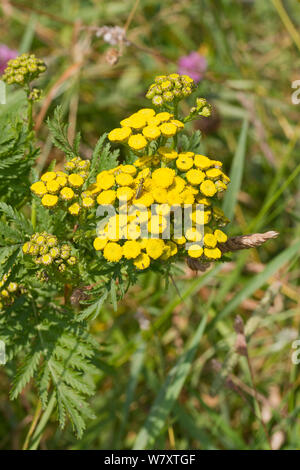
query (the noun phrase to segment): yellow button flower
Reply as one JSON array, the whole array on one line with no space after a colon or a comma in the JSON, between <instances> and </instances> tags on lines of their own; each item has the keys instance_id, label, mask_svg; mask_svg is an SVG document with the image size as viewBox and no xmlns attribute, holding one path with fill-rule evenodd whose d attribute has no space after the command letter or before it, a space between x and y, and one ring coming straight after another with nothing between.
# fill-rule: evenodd
<instances>
[{"instance_id":1,"label":"yellow button flower","mask_svg":"<svg viewBox=\"0 0 300 470\"><path fill-rule=\"evenodd\" d=\"M123 250L121 246L117 243L113 242L108 242L105 247L104 250L103 254L105 258L107 261L112 262L119 262L123 255Z\"/></svg>"},{"instance_id":2,"label":"yellow button flower","mask_svg":"<svg viewBox=\"0 0 300 470\"><path fill-rule=\"evenodd\" d=\"M119 128L116 128L111 131L108 135L108 139L112 142L118 142L123 143L121 142L126 142L130 136L132 132L130 128L131 127L123 127Z\"/></svg>"},{"instance_id":3,"label":"yellow button flower","mask_svg":"<svg viewBox=\"0 0 300 470\"><path fill-rule=\"evenodd\" d=\"M149 126L144 127L143 131L142 131L144 136L149 140L154 140L161 136L161 132L160 128L153 126L147 125Z\"/></svg>"},{"instance_id":4,"label":"yellow button flower","mask_svg":"<svg viewBox=\"0 0 300 470\"><path fill-rule=\"evenodd\" d=\"M192 168L194 163L194 162L193 158L190 157L183 154L179 154L179 156L176 161L176 165L178 169L182 171L186 171Z\"/></svg>"},{"instance_id":5,"label":"yellow button flower","mask_svg":"<svg viewBox=\"0 0 300 470\"><path fill-rule=\"evenodd\" d=\"M59 190L61 186L60 185L56 178L55 180L51 180L46 183L47 191L51 194L56 194Z\"/></svg>"},{"instance_id":6,"label":"yellow button flower","mask_svg":"<svg viewBox=\"0 0 300 470\"><path fill-rule=\"evenodd\" d=\"M104 249L108 241L104 238L100 238L98 237L94 240L93 245L96 251L99 251Z\"/></svg>"},{"instance_id":7,"label":"yellow button flower","mask_svg":"<svg viewBox=\"0 0 300 470\"><path fill-rule=\"evenodd\" d=\"M32 184L30 188L33 193L40 197L47 193L47 189L46 186L43 181L39 181L37 182Z\"/></svg>"},{"instance_id":8,"label":"yellow button flower","mask_svg":"<svg viewBox=\"0 0 300 470\"><path fill-rule=\"evenodd\" d=\"M42 175L41 180L45 182L50 181L56 178L56 173L54 172L47 172Z\"/></svg>"},{"instance_id":9,"label":"yellow button flower","mask_svg":"<svg viewBox=\"0 0 300 470\"><path fill-rule=\"evenodd\" d=\"M168 193L166 189L162 188L154 188L152 191L152 195L154 198L155 202L159 203L160 204L167 203L168 195Z\"/></svg>"},{"instance_id":10,"label":"yellow button flower","mask_svg":"<svg viewBox=\"0 0 300 470\"><path fill-rule=\"evenodd\" d=\"M137 172L137 170L135 166L133 165L123 165L122 167L121 165L122 172L128 174L132 176L135 176Z\"/></svg>"},{"instance_id":11,"label":"yellow button flower","mask_svg":"<svg viewBox=\"0 0 300 470\"><path fill-rule=\"evenodd\" d=\"M68 201L72 200L75 196L75 194L72 188L66 187L65 187L60 191L60 195L62 199Z\"/></svg>"},{"instance_id":12,"label":"yellow button flower","mask_svg":"<svg viewBox=\"0 0 300 470\"><path fill-rule=\"evenodd\" d=\"M116 199L116 192L113 190L106 190L99 194L97 198L97 202L99 205L114 204L114 203Z\"/></svg>"},{"instance_id":13,"label":"yellow button flower","mask_svg":"<svg viewBox=\"0 0 300 470\"><path fill-rule=\"evenodd\" d=\"M146 242L145 246L147 254L153 259L158 259L163 253L163 252L165 245L163 240L161 239L156 239L152 238L154 239L148 239Z\"/></svg>"},{"instance_id":14,"label":"yellow button flower","mask_svg":"<svg viewBox=\"0 0 300 470\"><path fill-rule=\"evenodd\" d=\"M163 233L167 226L167 221L165 217L160 215L153 215L149 221L148 224L148 231L153 235L157 235L161 233Z\"/></svg>"},{"instance_id":15,"label":"yellow button flower","mask_svg":"<svg viewBox=\"0 0 300 470\"><path fill-rule=\"evenodd\" d=\"M58 201L58 197L55 195L53 195L47 194L43 196L41 201L44 207L51 208L55 207L57 205Z\"/></svg>"},{"instance_id":16,"label":"yellow button flower","mask_svg":"<svg viewBox=\"0 0 300 470\"><path fill-rule=\"evenodd\" d=\"M61 188L65 186L66 185L68 180L67 181L67 176L63 175L61 175L57 177L55 181L59 184Z\"/></svg>"},{"instance_id":17,"label":"yellow button flower","mask_svg":"<svg viewBox=\"0 0 300 470\"><path fill-rule=\"evenodd\" d=\"M222 254L220 249L218 248L209 249L211 248L204 248L204 254L207 258L216 259L217 259L221 258Z\"/></svg>"},{"instance_id":18,"label":"yellow button flower","mask_svg":"<svg viewBox=\"0 0 300 470\"><path fill-rule=\"evenodd\" d=\"M158 149L158 153L162 156L165 161L170 161L175 159L178 157L178 153L174 150L168 147L159 147Z\"/></svg>"},{"instance_id":19,"label":"yellow button flower","mask_svg":"<svg viewBox=\"0 0 300 470\"><path fill-rule=\"evenodd\" d=\"M115 176L116 182L118 185L123 186L130 186L133 182L133 178L130 174L124 173L120 173Z\"/></svg>"},{"instance_id":20,"label":"yellow button flower","mask_svg":"<svg viewBox=\"0 0 300 470\"><path fill-rule=\"evenodd\" d=\"M156 185L161 188L167 188L173 183L175 175L175 171L173 169L169 168L159 168L152 173L152 178L155 184Z\"/></svg>"},{"instance_id":21,"label":"yellow button flower","mask_svg":"<svg viewBox=\"0 0 300 470\"><path fill-rule=\"evenodd\" d=\"M84 179L79 175L74 173L68 176L68 181L70 185L76 188L80 188L84 183Z\"/></svg>"},{"instance_id":22,"label":"yellow button flower","mask_svg":"<svg viewBox=\"0 0 300 470\"><path fill-rule=\"evenodd\" d=\"M82 199L82 206L86 208L90 208L93 207L95 202L93 198L91 197L86 197Z\"/></svg>"},{"instance_id":23,"label":"yellow button flower","mask_svg":"<svg viewBox=\"0 0 300 470\"><path fill-rule=\"evenodd\" d=\"M220 178L220 177L223 173L222 171L216 168L212 168L206 171L206 176L210 179L211 179L215 180Z\"/></svg>"},{"instance_id":24,"label":"yellow button flower","mask_svg":"<svg viewBox=\"0 0 300 470\"><path fill-rule=\"evenodd\" d=\"M154 127L158 127L161 123L161 121L158 117L154 116L155 117L148 118L147 121L148 126Z\"/></svg>"},{"instance_id":25,"label":"yellow button flower","mask_svg":"<svg viewBox=\"0 0 300 470\"><path fill-rule=\"evenodd\" d=\"M123 247L123 254L126 259L133 259L137 258L140 254L141 252L141 248L140 243L134 240L130 240L126 241Z\"/></svg>"},{"instance_id":26,"label":"yellow button flower","mask_svg":"<svg viewBox=\"0 0 300 470\"><path fill-rule=\"evenodd\" d=\"M215 236L213 234L207 233L204 236L204 245L207 247L211 248L215 248L217 244L217 240Z\"/></svg>"},{"instance_id":27,"label":"yellow button flower","mask_svg":"<svg viewBox=\"0 0 300 470\"><path fill-rule=\"evenodd\" d=\"M214 232L214 235L219 243L224 243L226 242L228 238L226 234L222 231L218 229L217 228Z\"/></svg>"},{"instance_id":28,"label":"yellow button flower","mask_svg":"<svg viewBox=\"0 0 300 470\"><path fill-rule=\"evenodd\" d=\"M170 120L172 117L173 119L173 114L171 114L168 112L162 112L157 114L156 113L156 117L161 120L159 121L161 122L166 122Z\"/></svg>"},{"instance_id":29,"label":"yellow button flower","mask_svg":"<svg viewBox=\"0 0 300 470\"><path fill-rule=\"evenodd\" d=\"M194 163L196 167L202 169L202 170L210 168L212 165L212 161L207 157L203 155L197 154L194 158Z\"/></svg>"},{"instance_id":30,"label":"yellow button flower","mask_svg":"<svg viewBox=\"0 0 300 470\"><path fill-rule=\"evenodd\" d=\"M115 183L115 179L114 175L110 174L106 171L102 171L102 172L98 174L96 179L98 188L100 188L104 190L107 190L111 188Z\"/></svg>"},{"instance_id":31,"label":"yellow button flower","mask_svg":"<svg viewBox=\"0 0 300 470\"><path fill-rule=\"evenodd\" d=\"M168 192L167 197L167 203L171 206L176 205L180 205L183 203L183 199L181 195L178 191L174 190L172 190Z\"/></svg>"},{"instance_id":32,"label":"yellow button flower","mask_svg":"<svg viewBox=\"0 0 300 470\"><path fill-rule=\"evenodd\" d=\"M75 203L70 206L69 205L68 211L69 211L71 215L78 215L81 209L80 205L77 203Z\"/></svg>"},{"instance_id":33,"label":"yellow button flower","mask_svg":"<svg viewBox=\"0 0 300 470\"><path fill-rule=\"evenodd\" d=\"M171 123L163 123L159 128L163 136L168 138L174 136L177 132L178 129L177 126Z\"/></svg>"},{"instance_id":34,"label":"yellow button flower","mask_svg":"<svg viewBox=\"0 0 300 470\"><path fill-rule=\"evenodd\" d=\"M203 249L200 245L196 244L192 244L188 250L188 255L193 258L197 258L201 257L203 253Z\"/></svg>"},{"instance_id":35,"label":"yellow button flower","mask_svg":"<svg viewBox=\"0 0 300 470\"><path fill-rule=\"evenodd\" d=\"M143 135L141 134L137 134L131 136L128 141L128 145L134 150L139 151L144 149L147 145L147 141Z\"/></svg>"},{"instance_id":36,"label":"yellow button flower","mask_svg":"<svg viewBox=\"0 0 300 470\"><path fill-rule=\"evenodd\" d=\"M141 108L137 113L137 114L142 116L147 119L152 117L155 116L155 111L151 108Z\"/></svg>"},{"instance_id":37,"label":"yellow button flower","mask_svg":"<svg viewBox=\"0 0 300 470\"><path fill-rule=\"evenodd\" d=\"M170 123L174 124L179 130L183 129L184 127L184 123L178 120L171 120Z\"/></svg>"},{"instance_id":38,"label":"yellow button flower","mask_svg":"<svg viewBox=\"0 0 300 470\"><path fill-rule=\"evenodd\" d=\"M41 259L42 264L46 265L50 265L51 264L53 260L50 254L46 254L42 256Z\"/></svg>"},{"instance_id":39,"label":"yellow button flower","mask_svg":"<svg viewBox=\"0 0 300 470\"><path fill-rule=\"evenodd\" d=\"M217 190L215 184L210 180L205 180L205 181L201 183L200 188L201 193L205 196L212 197L216 194Z\"/></svg>"},{"instance_id":40,"label":"yellow button flower","mask_svg":"<svg viewBox=\"0 0 300 470\"><path fill-rule=\"evenodd\" d=\"M198 185L205 180L205 173L200 170L196 169L191 169L186 173L186 177L190 184L194 185Z\"/></svg>"},{"instance_id":41,"label":"yellow button flower","mask_svg":"<svg viewBox=\"0 0 300 470\"><path fill-rule=\"evenodd\" d=\"M132 199L134 195L134 191L129 187L124 186L117 189L117 198L121 201L128 201Z\"/></svg>"},{"instance_id":42,"label":"yellow button flower","mask_svg":"<svg viewBox=\"0 0 300 470\"><path fill-rule=\"evenodd\" d=\"M150 258L146 253L142 253L135 259L134 264L138 269L143 270L149 267L150 263Z\"/></svg>"},{"instance_id":43,"label":"yellow button flower","mask_svg":"<svg viewBox=\"0 0 300 470\"><path fill-rule=\"evenodd\" d=\"M182 237L174 239L174 242L178 245L184 245L186 243L186 239L183 235Z\"/></svg>"},{"instance_id":44,"label":"yellow button flower","mask_svg":"<svg viewBox=\"0 0 300 470\"><path fill-rule=\"evenodd\" d=\"M202 240L202 235L199 230L198 230L194 227L190 227L192 228L187 229L185 233L185 236L187 240L195 242L198 242Z\"/></svg>"}]
</instances>

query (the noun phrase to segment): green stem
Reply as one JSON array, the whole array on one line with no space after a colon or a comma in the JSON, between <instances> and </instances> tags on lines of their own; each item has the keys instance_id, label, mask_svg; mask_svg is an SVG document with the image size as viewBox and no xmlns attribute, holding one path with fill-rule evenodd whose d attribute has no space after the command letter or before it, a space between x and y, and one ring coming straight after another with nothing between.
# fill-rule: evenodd
<instances>
[{"instance_id":1,"label":"green stem","mask_svg":"<svg viewBox=\"0 0 300 470\"><path fill-rule=\"evenodd\" d=\"M43 434L43 432L50 418L55 405L55 392L53 391L47 407L43 414L39 423L32 437L31 446L30 444L29 450L36 450L38 447Z\"/></svg>"},{"instance_id":2,"label":"green stem","mask_svg":"<svg viewBox=\"0 0 300 470\"><path fill-rule=\"evenodd\" d=\"M31 211L31 221L34 232L36 228L36 218L37 220L36 213L36 203L35 199L32 200Z\"/></svg>"},{"instance_id":3,"label":"green stem","mask_svg":"<svg viewBox=\"0 0 300 470\"><path fill-rule=\"evenodd\" d=\"M28 133L30 133L32 131L33 127L33 118L32 114L33 106L33 102L30 100L28 100L28 107L27 111L28 123Z\"/></svg>"},{"instance_id":4,"label":"green stem","mask_svg":"<svg viewBox=\"0 0 300 470\"><path fill-rule=\"evenodd\" d=\"M27 450L29 445L30 439L35 429L42 411L42 405L40 400L38 400L38 401L35 413L33 419L32 423L25 439L25 441L22 450Z\"/></svg>"}]
</instances>

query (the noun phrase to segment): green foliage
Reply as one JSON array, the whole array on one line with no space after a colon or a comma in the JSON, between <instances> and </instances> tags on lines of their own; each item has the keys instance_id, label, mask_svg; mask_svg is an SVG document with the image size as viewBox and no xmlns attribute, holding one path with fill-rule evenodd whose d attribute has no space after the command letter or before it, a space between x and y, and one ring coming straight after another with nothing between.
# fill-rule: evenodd
<instances>
[{"instance_id":1,"label":"green foliage","mask_svg":"<svg viewBox=\"0 0 300 470\"><path fill-rule=\"evenodd\" d=\"M28 198L30 194L30 173L39 151L33 147L29 147L30 138L26 124L18 118L14 121L8 121L5 115L0 120L0 200L4 199L8 202L14 205L22 204L24 198Z\"/></svg>"},{"instance_id":2,"label":"green foliage","mask_svg":"<svg viewBox=\"0 0 300 470\"><path fill-rule=\"evenodd\" d=\"M0 336L5 341L10 361L14 359L20 364L14 377L11 393L11 398L16 399L28 383L34 378L39 396L44 409L48 406L48 394L54 392L59 424L63 429L68 415L79 438L82 436L86 419L93 418L93 414L85 399L93 395L95 387L93 377L98 372L91 362L98 344L88 332L85 324L78 324L73 313L57 306L38 307L33 299L27 298L23 304L12 306L9 319L0 316Z\"/></svg>"}]
</instances>

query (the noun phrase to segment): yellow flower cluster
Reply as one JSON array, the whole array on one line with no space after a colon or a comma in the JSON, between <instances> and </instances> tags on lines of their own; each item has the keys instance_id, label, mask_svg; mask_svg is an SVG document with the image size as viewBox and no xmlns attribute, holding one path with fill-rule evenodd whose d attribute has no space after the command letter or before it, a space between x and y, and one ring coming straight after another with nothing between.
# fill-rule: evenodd
<instances>
[{"instance_id":1,"label":"yellow flower cluster","mask_svg":"<svg viewBox=\"0 0 300 470\"><path fill-rule=\"evenodd\" d=\"M146 94L146 98L151 99L153 105L157 107L163 106L168 104L174 101L178 101L190 95L194 91L195 87L195 83L192 78L186 75L181 75L174 73L166 76L164 75L155 78L155 82L151 84Z\"/></svg>"},{"instance_id":2,"label":"yellow flower cluster","mask_svg":"<svg viewBox=\"0 0 300 470\"><path fill-rule=\"evenodd\" d=\"M9 282L6 286L6 287L2 289L2 288L7 282L9 278L9 274L5 274L0 281L0 311L2 311L5 306L12 304L14 300L14 296L18 290L19 288L18 284L15 282Z\"/></svg>"},{"instance_id":3,"label":"yellow flower cluster","mask_svg":"<svg viewBox=\"0 0 300 470\"><path fill-rule=\"evenodd\" d=\"M43 174L40 181L35 182L31 186L31 191L37 196L41 198L42 205L47 208L51 209L57 206L59 202L67 204L69 213L72 215L78 215L82 208L91 208L94 204L94 200L82 191L82 188L87 177L90 164L88 160L83 160L79 157L75 157L70 161L65 164L65 168L66 172L62 171L50 171Z\"/></svg>"},{"instance_id":4,"label":"yellow flower cluster","mask_svg":"<svg viewBox=\"0 0 300 470\"><path fill-rule=\"evenodd\" d=\"M8 84L12 84L15 83L21 85L27 84L38 77L40 74L46 70L46 66L43 60L36 58L34 54L24 53L16 58L8 61L7 67L4 72L3 76L0 78Z\"/></svg>"},{"instance_id":5,"label":"yellow flower cluster","mask_svg":"<svg viewBox=\"0 0 300 470\"><path fill-rule=\"evenodd\" d=\"M228 236L217 227L222 226L222 211L217 208L216 215L211 199L219 192L225 190L229 179L221 170L221 163L202 155L196 155L191 152L179 153L166 147L158 148L159 158L174 167L166 166L152 170L149 162L140 170L139 159L132 165L121 165L111 170L101 172L97 177L97 181L90 189L96 196L97 204L102 205L110 204L115 206L118 212L107 220L97 231L97 237L94 241L94 248L98 251L102 251L105 259L110 262L118 262L122 259L131 259L138 269L144 269L150 266L151 261L160 259L164 261L173 256L187 253L194 258L202 257L209 260L221 258L220 244L226 242ZM190 205L190 226L179 238L175 238L173 210L179 207L183 209L186 205ZM205 226L202 231L192 226L197 223Z\"/></svg>"},{"instance_id":6,"label":"yellow flower cluster","mask_svg":"<svg viewBox=\"0 0 300 470\"><path fill-rule=\"evenodd\" d=\"M22 248L24 254L33 257L36 264L45 266L54 265L60 272L64 272L66 269L66 264L72 266L77 263L77 259L71 252L71 246L68 244L59 244L57 237L46 232L35 233L28 242L25 242Z\"/></svg>"},{"instance_id":7,"label":"yellow flower cluster","mask_svg":"<svg viewBox=\"0 0 300 470\"><path fill-rule=\"evenodd\" d=\"M162 145L170 138L175 136L178 132L184 128L184 124L180 121L174 118L173 114L166 112L156 113L152 108L144 108L125 119L120 122L121 126L122 127L113 129L108 135L110 141L128 145L131 150L138 153L143 152L151 141L161 140Z\"/></svg>"}]
</instances>

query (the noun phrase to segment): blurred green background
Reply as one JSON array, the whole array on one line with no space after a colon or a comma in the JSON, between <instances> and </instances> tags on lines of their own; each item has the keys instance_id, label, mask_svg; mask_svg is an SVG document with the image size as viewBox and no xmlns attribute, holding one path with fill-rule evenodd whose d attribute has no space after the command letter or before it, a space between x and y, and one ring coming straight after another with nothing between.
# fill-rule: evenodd
<instances>
[{"instance_id":1,"label":"blurred green background","mask_svg":"<svg viewBox=\"0 0 300 470\"><path fill-rule=\"evenodd\" d=\"M300 78L300 2L272 0L265 1L153 0L94 1L90 0L16 1L2 0L0 8L0 43L22 52L32 51L47 62L48 70L40 82L44 91L43 98L35 108L37 132L41 153L37 164L40 171L54 158L60 162L64 156L52 147L45 119L58 104L63 104L71 141L76 130L81 130L83 136L81 154L88 158L99 136L117 125L121 119L148 103L143 94L156 75L176 72L179 58L196 50L207 59L207 71L196 92L213 103L214 111L211 120L195 122L194 127L202 130L202 152L224 163L225 169L235 180L224 202L225 213L233 220L227 229L230 235L276 230L281 235L259 249L234 254L231 261L202 275L193 273L186 266L180 266L175 281L181 297L173 285L165 286L156 274L146 273L139 284L130 290L115 313L110 305L106 305L92 329L99 340L97 395L92 401L97 418L89 424L83 440L76 441L69 426L63 431L57 430L55 420L50 422L41 443L41 449L124 449L133 448L182 449L299 449L300 369L292 360L293 342L300 338L299 324L300 302L299 265L300 245L300 184L299 105L291 104L292 82ZM0 449L21 449L33 416L36 400L34 387L29 385L18 402L8 402L9 382L2 366L0 372ZM116 48L95 35L96 29L105 25L125 27L128 43L122 44L117 63L112 66ZM236 354L234 320L240 314L246 325L248 357ZM0 109L0 113L22 113L24 98L21 91L8 90L8 104Z\"/></svg>"}]
</instances>

